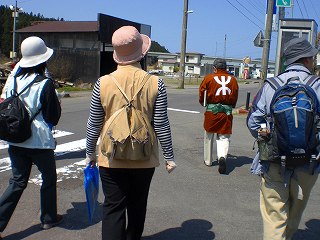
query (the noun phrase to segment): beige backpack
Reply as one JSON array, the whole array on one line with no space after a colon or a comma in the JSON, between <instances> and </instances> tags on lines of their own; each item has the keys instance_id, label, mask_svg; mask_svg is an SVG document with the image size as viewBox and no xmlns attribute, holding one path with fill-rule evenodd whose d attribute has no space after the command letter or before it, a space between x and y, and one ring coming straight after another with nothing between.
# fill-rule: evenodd
<instances>
[{"instance_id":1,"label":"beige backpack","mask_svg":"<svg viewBox=\"0 0 320 240\"><path fill-rule=\"evenodd\" d=\"M105 135L101 137L100 147L102 154L110 160L116 159L117 160L149 160L152 153L153 145L155 144L156 138L154 130L149 121L147 115L135 106L135 102L134 100L149 79L150 75L146 74L141 83L137 92L133 95L132 99L129 99L115 78L112 74L109 75L126 100L127 104L115 112L107 121L104 127L106 130Z\"/></svg>"}]
</instances>

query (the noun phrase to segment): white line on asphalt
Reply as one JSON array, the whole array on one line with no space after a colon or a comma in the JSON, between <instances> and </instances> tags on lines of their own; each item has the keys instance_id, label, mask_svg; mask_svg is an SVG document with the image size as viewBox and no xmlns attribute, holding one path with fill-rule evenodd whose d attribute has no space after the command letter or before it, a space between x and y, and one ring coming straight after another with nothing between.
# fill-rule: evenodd
<instances>
[{"instance_id":1,"label":"white line on asphalt","mask_svg":"<svg viewBox=\"0 0 320 240\"><path fill-rule=\"evenodd\" d=\"M53 133L54 138L57 138L70 135L74 134L74 133L58 130L54 130ZM3 149L9 148L8 147L8 145L6 141L0 140L0 150Z\"/></svg>"},{"instance_id":2,"label":"white line on asphalt","mask_svg":"<svg viewBox=\"0 0 320 240\"><path fill-rule=\"evenodd\" d=\"M58 145L57 146L54 152L55 152L55 156L59 156L64 155L68 153L73 152L80 151L86 148L86 138L82 139L66 143Z\"/></svg>"},{"instance_id":3,"label":"white line on asphalt","mask_svg":"<svg viewBox=\"0 0 320 240\"><path fill-rule=\"evenodd\" d=\"M85 160L81 160L72 164L58 168L56 169L57 175L57 182L61 182L66 179L75 179L80 177L83 173L83 171L86 165L86 161ZM33 183L37 185L41 185L42 181L41 174L37 174L37 175L30 179L29 179L28 183Z\"/></svg>"},{"instance_id":4,"label":"white line on asphalt","mask_svg":"<svg viewBox=\"0 0 320 240\"><path fill-rule=\"evenodd\" d=\"M168 110L181 112L192 113L198 114L201 112L196 111L186 110L171 108L167 108Z\"/></svg>"},{"instance_id":5,"label":"white line on asphalt","mask_svg":"<svg viewBox=\"0 0 320 240\"><path fill-rule=\"evenodd\" d=\"M85 138L83 139L74 141L58 145L57 146L54 152L55 154L55 156L61 156L71 152L75 152L80 151L86 148L86 140ZM8 157L0 159L0 172L2 172L7 171L11 169L11 164L10 159L11 158Z\"/></svg>"}]
</instances>

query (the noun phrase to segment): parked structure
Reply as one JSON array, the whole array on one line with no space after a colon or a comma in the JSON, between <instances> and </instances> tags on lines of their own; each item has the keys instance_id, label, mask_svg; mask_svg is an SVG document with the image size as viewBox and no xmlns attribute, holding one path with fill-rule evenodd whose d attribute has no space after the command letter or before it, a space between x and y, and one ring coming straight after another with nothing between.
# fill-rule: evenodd
<instances>
[{"instance_id":1,"label":"parked structure","mask_svg":"<svg viewBox=\"0 0 320 240\"><path fill-rule=\"evenodd\" d=\"M199 76L203 77L208 74L213 72L213 62L218 57L207 56L203 54L194 52L192 53L186 53L186 57L185 62L186 67L185 71L186 75ZM246 58L242 59L236 58L226 58L227 64L227 71L239 78L245 78L245 71L247 71L247 78L252 78L255 73L258 73L261 68L261 59L250 59L249 63ZM162 71L165 74L173 74L179 66L180 62L180 54L151 52L149 52L148 57L152 58L156 57L158 58L157 69ZM274 61L270 61L268 71L270 77L274 71Z\"/></svg>"},{"instance_id":2,"label":"parked structure","mask_svg":"<svg viewBox=\"0 0 320 240\"><path fill-rule=\"evenodd\" d=\"M130 21L106 15L99 13L97 21L54 21L38 22L31 26L17 30L19 44L26 38L30 36L37 36L43 39L49 47L55 49L55 54L53 58L49 63L49 70L53 72L58 78L69 78L68 81L74 82L78 81L93 82L100 76L112 72L117 68L112 56L113 50L111 43L111 38L114 31L124 25L131 25L135 27L142 33L149 36L151 35L151 26ZM146 69L145 63L143 68Z\"/></svg>"}]
</instances>

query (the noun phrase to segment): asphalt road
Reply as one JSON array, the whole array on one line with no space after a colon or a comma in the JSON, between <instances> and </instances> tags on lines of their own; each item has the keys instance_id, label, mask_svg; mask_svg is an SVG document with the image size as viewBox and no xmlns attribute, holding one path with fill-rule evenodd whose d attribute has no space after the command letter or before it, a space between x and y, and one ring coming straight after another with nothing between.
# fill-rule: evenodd
<instances>
[{"instance_id":1,"label":"asphalt road","mask_svg":"<svg viewBox=\"0 0 320 240\"><path fill-rule=\"evenodd\" d=\"M173 137L175 157L178 165L177 169L169 175L166 171L162 160L160 167L156 169L155 175L152 181L148 204L148 209L143 240L213 240L253 240L262 239L262 224L259 209L259 178L250 174L250 165L255 152L252 148L254 140L250 135L246 127L246 115L234 115L234 126L227 163L227 175L219 175L216 164L211 167L206 167L203 163L203 109L198 103L198 92L197 87L190 87L181 90L168 87L169 115ZM35 181L29 184L23 195L7 228L3 234L6 240L28 239L33 240L69 239L73 240L88 239L101 239L101 218L103 195L100 190L99 201L92 224L88 223L83 185L82 165L78 162L84 159L85 155L82 141L85 137L86 124L90 98L90 93L79 95L71 94L71 98L62 99L63 114L57 129L61 131L73 133L56 139L59 145L74 143L79 148L69 147L70 152L60 151L57 155L57 166L59 170L58 195L58 205L59 213L64 215L65 222L57 227L44 231L40 230L39 219L39 186ZM303 217L297 239L303 239L314 240L319 239L320 233L319 207L320 193L318 183L312 193L310 201ZM258 84L241 84L238 106L243 106L246 101L246 94L249 90L252 98L257 91ZM11 171L0 171L0 195L5 190ZM31 179L35 179L39 171L34 167L31 174ZM5 148L0 153L2 160L7 156ZM73 171L60 171L67 167ZM178 110L188 110L183 112Z\"/></svg>"}]
</instances>

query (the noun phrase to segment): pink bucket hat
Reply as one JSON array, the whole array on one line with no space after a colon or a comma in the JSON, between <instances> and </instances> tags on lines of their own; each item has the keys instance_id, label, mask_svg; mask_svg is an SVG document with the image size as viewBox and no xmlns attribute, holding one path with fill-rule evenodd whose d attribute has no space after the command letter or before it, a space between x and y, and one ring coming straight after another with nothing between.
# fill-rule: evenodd
<instances>
[{"instance_id":1,"label":"pink bucket hat","mask_svg":"<svg viewBox=\"0 0 320 240\"><path fill-rule=\"evenodd\" d=\"M147 36L143 34L140 34L136 28L132 26L124 26L114 31L112 38L112 44L114 49L113 56L115 62L121 65L125 65L133 63L138 61L142 59L146 54L149 50L151 45L151 39Z\"/></svg>"}]
</instances>

